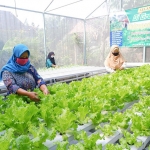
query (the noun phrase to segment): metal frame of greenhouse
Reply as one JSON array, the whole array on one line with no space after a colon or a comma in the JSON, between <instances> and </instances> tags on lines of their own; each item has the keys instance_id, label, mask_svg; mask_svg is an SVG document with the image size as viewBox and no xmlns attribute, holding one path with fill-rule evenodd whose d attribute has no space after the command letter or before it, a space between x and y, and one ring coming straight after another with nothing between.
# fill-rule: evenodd
<instances>
[{"instance_id":1,"label":"metal frame of greenhouse","mask_svg":"<svg viewBox=\"0 0 150 150\"><path fill-rule=\"evenodd\" d=\"M83 48L82 46L83 54L83 64L88 66L77 66L70 68L65 68L58 70L60 69L50 70L48 69L43 72L42 71L39 73L43 78L46 83L47 84L51 85L56 83L57 82L62 82L69 83L72 81L76 81L93 76L98 75L103 75L107 73L104 67L99 67L87 65L87 40L86 22L93 19L99 18L105 16L109 17L110 13L112 12L111 9L111 3L115 1L115 0L96 0L100 3L98 5L85 15L85 17L79 17L71 16L68 12L68 15L55 13L55 10L59 10L67 8L68 6L72 6L84 2L82 1L86 2L89 0L73 0L73 1L63 5L54 8L49 10L50 6L57 0L51 0L45 8L41 11L28 9L21 7L17 7L17 4L15 0L14 0L15 6L1 5L1 1L0 4L0 8L4 8L9 9L18 10L36 13L38 14L42 14L43 23L44 27L43 29L44 39L43 37L44 52L45 60L46 58L47 52L46 29L46 21L45 16L48 15L63 17L80 20L83 22ZM106 144L111 143L116 143L119 139L123 137L123 134L118 130L117 129L114 135L104 139L99 140L95 143L98 145L102 144L102 149L104 150L106 146ZM89 136L95 132L95 128L91 122L88 123L79 125L77 129L79 131L85 130L88 135ZM44 144L51 150L55 150L56 146L55 142L58 141L62 141L63 139L62 135L58 135L52 141L48 140L46 140ZM128 63L128 65L133 67L138 66L142 66L140 65L146 64L146 46L142 46L144 47L140 47L142 51L143 54L142 59L142 63L139 65L138 63L133 65L131 64L133 63ZM148 143L149 145L150 140L150 136L146 137L139 137L142 138L138 140L142 141L142 145L136 150L149 149L146 147ZM122 108L117 109L118 112L123 112L127 109L131 108L134 104L139 102L139 100L133 100L135 101L125 103L124 107ZM100 15L92 16L96 11L100 9L105 4L106 14L102 15L103 16ZM0 95L5 95L7 90L3 83L1 84L0 82ZM119 0L119 2L116 0L116 2L119 3L119 8L113 12L117 12L120 11L124 9L123 5L123 1L126 1L124 0ZM72 135L68 135L68 141L70 142L75 141ZM134 145L131 149L131 150L135 150L136 148ZM105 123L103 123L99 125L105 125ZM35 56L36 58L36 54L35 52ZM93 1L95 0L90 0Z\"/></svg>"},{"instance_id":2,"label":"metal frame of greenhouse","mask_svg":"<svg viewBox=\"0 0 150 150\"><path fill-rule=\"evenodd\" d=\"M55 0L52 0L49 4L45 9L43 12L31 10L26 9L22 8L12 7L10 6L0 5L0 7L2 7L14 9L23 10L25 11L38 13L43 14L44 30L44 42L45 56L46 59L46 47L45 32L45 19L44 15L47 14L57 16L72 18L79 19L84 21L84 64L86 64L86 33L85 26L85 22L92 14L93 13L104 3L106 3L107 5L107 7L108 7L108 0L105 0L96 8L89 14L87 14L87 15L84 19L80 18L70 17L69 15L67 16L60 15L54 14L50 14L52 13L47 12L47 10L54 1ZM75 3L70 3L66 5L62 6L58 8L54 8L56 9L59 9L63 7L65 7L69 5L72 5L79 2L83 1L84 0L79 0L77 1L73 2ZM108 8L106 8L108 9L110 8Z\"/></svg>"},{"instance_id":3,"label":"metal frame of greenhouse","mask_svg":"<svg viewBox=\"0 0 150 150\"><path fill-rule=\"evenodd\" d=\"M107 0L99 1L99 5L92 10L91 11L91 12L86 15L87 16L83 18L77 17L73 17L69 15L69 12L68 15L55 14L55 11L53 14L53 11L63 9L61 8L66 8L66 7L75 5L75 4L83 2L83 1L86 2L86 0L80 0L76 1L78 0L59 6L61 7L56 7L55 9L49 10L49 9L51 6L55 1L56 0L52 0L45 8L43 11L32 10L23 8L16 7L17 5L16 0L15 3L15 7L11 6L3 5L2 6L0 2L0 8L8 8L17 10L21 10L31 12L43 14L44 30L44 45L45 59L46 57L46 51L47 53L46 46L46 38L45 21L45 16L46 14L49 15L65 17L70 18L78 19L83 21L84 23L84 29L83 34L84 32L83 47L83 54L84 64L87 64L87 58L86 60L87 55L86 52L87 54L86 43L87 42L86 35L86 22L87 20L100 17L101 15L93 17L91 17L93 13L99 9L104 4L106 5L105 9L107 9L107 14L104 15L109 16L111 7L110 4L112 1ZM142 62L145 63L146 54L145 50L146 52L146 48L144 45L143 50L143 57ZM121 0L118 2L120 6L119 10L116 11L118 11L123 9L123 0Z\"/></svg>"}]
</instances>

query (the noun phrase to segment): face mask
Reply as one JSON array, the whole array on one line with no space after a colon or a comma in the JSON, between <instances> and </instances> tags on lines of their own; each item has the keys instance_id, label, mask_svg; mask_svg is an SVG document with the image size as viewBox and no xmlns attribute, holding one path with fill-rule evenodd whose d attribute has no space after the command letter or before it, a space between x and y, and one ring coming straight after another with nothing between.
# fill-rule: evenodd
<instances>
[{"instance_id":1,"label":"face mask","mask_svg":"<svg viewBox=\"0 0 150 150\"><path fill-rule=\"evenodd\" d=\"M21 58L17 58L16 61L18 64L23 66L24 65L28 62L28 58L25 59Z\"/></svg>"},{"instance_id":2,"label":"face mask","mask_svg":"<svg viewBox=\"0 0 150 150\"><path fill-rule=\"evenodd\" d=\"M54 58L53 54L51 57L52 58Z\"/></svg>"},{"instance_id":3,"label":"face mask","mask_svg":"<svg viewBox=\"0 0 150 150\"><path fill-rule=\"evenodd\" d=\"M119 53L111 53L115 56L119 55Z\"/></svg>"}]
</instances>

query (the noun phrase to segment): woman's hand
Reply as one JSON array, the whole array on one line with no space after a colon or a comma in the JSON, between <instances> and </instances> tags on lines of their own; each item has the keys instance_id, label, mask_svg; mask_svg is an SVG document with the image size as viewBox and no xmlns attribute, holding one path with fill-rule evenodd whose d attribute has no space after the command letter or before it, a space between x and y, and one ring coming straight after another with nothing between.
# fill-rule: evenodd
<instances>
[{"instance_id":1,"label":"woman's hand","mask_svg":"<svg viewBox=\"0 0 150 150\"><path fill-rule=\"evenodd\" d=\"M35 92L28 92L28 96L31 100L37 102L41 100L38 98L38 94Z\"/></svg>"},{"instance_id":2,"label":"woman's hand","mask_svg":"<svg viewBox=\"0 0 150 150\"><path fill-rule=\"evenodd\" d=\"M44 93L43 94L47 95L51 93L49 92L46 85L44 84L40 86L40 90Z\"/></svg>"},{"instance_id":3,"label":"woman's hand","mask_svg":"<svg viewBox=\"0 0 150 150\"><path fill-rule=\"evenodd\" d=\"M46 87L43 91L43 94L47 95L50 94L50 93Z\"/></svg>"},{"instance_id":4,"label":"woman's hand","mask_svg":"<svg viewBox=\"0 0 150 150\"><path fill-rule=\"evenodd\" d=\"M52 65L53 68L58 68L60 66L56 65Z\"/></svg>"},{"instance_id":5,"label":"woman's hand","mask_svg":"<svg viewBox=\"0 0 150 150\"><path fill-rule=\"evenodd\" d=\"M33 92L29 92L21 88L19 88L16 93L19 95L26 96L27 96L31 99L30 100L37 102L40 101L40 100L37 93Z\"/></svg>"},{"instance_id":6,"label":"woman's hand","mask_svg":"<svg viewBox=\"0 0 150 150\"><path fill-rule=\"evenodd\" d=\"M125 68L121 66L119 69L119 70L123 70Z\"/></svg>"}]
</instances>

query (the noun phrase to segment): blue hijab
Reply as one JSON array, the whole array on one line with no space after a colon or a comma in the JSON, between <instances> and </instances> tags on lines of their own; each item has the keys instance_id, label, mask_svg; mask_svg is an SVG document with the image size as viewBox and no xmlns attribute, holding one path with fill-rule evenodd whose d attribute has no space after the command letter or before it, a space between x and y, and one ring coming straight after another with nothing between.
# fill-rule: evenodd
<instances>
[{"instance_id":1,"label":"blue hijab","mask_svg":"<svg viewBox=\"0 0 150 150\"><path fill-rule=\"evenodd\" d=\"M0 77L2 80L2 75L3 71L7 70L8 71L14 73L24 73L29 69L30 65L30 61L28 59L28 62L24 65L22 66L17 63L16 64L16 59L20 57L25 51L28 51L29 57L30 55L30 51L29 53L28 47L22 44L20 44L16 45L13 49L13 54L5 66L4 65L0 72Z\"/></svg>"}]
</instances>

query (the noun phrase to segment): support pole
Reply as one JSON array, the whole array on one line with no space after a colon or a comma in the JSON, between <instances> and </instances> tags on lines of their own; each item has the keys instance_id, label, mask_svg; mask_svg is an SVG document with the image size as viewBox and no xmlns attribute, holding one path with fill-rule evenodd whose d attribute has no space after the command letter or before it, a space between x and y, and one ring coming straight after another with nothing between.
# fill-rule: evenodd
<instances>
[{"instance_id":1,"label":"support pole","mask_svg":"<svg viewBox=\"0 0 150 150\"><path fill-rule=\"evenodd\" d=\"M123 8L123 4L122 0L120 0L120 9L122 12Z\"/></svg>"},{"instance_id":2,"label":"support pole","mask_svg":"<svg viewBox=\"0 0 150 150\"><path fill-rule=\"evenodd\" d=\"M45 23L45 14L43 12L43 17L44 29L44 38L43 36L44 40L44 48L45 60L45 64L46 62L46 58L47 54L46 47L46 36Z\"/></svg>"},{"instance_id":3,"label":"support pole","mask_svg":"<svg viewBox=\"0 0 150 150\"><path fill-rule=\"evenodd\" d=\"M145 63L146 55L146 47L144 45L143 50L143 63Z\"/></svg>"},{"instance_id":4,"label":"support pole","mask_svg":"<svg viewBox=\"0 0 150 150\"><path fill-rule=\"evenodd\" d=\"M83 49L84 47L83 51L84 63L84 65L87 65L87 61L86 50L86 20L84 20L84 40L83 38L84 42L83 45L84 43Z\"/></svg>"}]
</instances>

